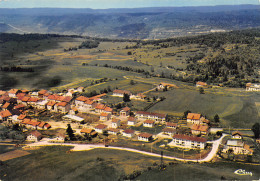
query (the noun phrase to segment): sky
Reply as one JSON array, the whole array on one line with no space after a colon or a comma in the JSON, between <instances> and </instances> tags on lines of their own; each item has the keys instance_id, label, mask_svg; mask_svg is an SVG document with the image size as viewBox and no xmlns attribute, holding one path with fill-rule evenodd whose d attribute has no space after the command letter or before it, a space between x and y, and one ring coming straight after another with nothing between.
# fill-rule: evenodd
<instances>
[{"instance_id":1,"label":"sky","mask_svg":"<svg viewBox=\"0 0 260 181\"><path fill-rule=\"evenodd\" d=\"M91 8L96 9L119 8L128 8L149 7L161 7L170 6L174 7L187 6L204 6L227 5L250 4L260 5L260 0L0 0L0 8L27 8L44 7L48 7L71 8Z\"/></svg>"}]
</instances>

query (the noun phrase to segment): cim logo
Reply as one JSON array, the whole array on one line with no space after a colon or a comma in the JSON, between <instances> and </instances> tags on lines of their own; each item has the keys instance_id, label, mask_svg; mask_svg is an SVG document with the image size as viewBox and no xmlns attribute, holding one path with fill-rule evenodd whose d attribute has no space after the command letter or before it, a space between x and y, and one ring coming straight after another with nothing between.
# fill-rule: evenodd
<instances>
[{"instance_id":1,"label":"cim logo","mask_svg":"<svg viewBox=\"0 0 260 181\"><path fill-rule=\"evenodd\" d=\"M252 176L253 175L252 172L246 172L246 171L242 169L239 169L237 170L233 173L240 175L248 175Z\"/></svg>"}]
</instances>

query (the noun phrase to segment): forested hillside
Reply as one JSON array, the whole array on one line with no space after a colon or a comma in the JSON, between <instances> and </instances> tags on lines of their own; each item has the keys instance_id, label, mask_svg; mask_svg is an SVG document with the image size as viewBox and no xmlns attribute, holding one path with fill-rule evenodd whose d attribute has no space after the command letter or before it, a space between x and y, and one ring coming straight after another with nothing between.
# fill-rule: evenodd
<instances>
[{"instance_id":1,"label":"forested hillside","mask_svg":"<svg viewBox=\"0 0 260 181\"><path fill-rule=\"evenodd\" d=\"M152 39L156 39L194 35L207 34L211 32L236 30L260 26L260 12L258 6L250 5L242 5L238 6L223 6L201 7L183 7L147 8L125 9L111 9L105 10L83 9L50 9L46 8L38 9L0 9L0 32L19 33L53 33L64 34L85 35L93 37L131 38Z\"/></svg>"}]
</instances>

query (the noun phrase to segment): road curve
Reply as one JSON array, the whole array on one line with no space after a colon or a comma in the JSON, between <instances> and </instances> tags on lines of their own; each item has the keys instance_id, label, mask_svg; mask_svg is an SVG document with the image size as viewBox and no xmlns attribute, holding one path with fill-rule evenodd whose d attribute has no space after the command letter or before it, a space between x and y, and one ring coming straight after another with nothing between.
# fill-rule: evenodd
<instances>
[{"instance_id":1,"label":"road curve","mask_svg":"<svg viewBox=\"0 0 260 181\"><path fill-rule=\"evenodd\" d=\"M152 153L135 149L130 148L116 147L111 146L107 147L104 147L104 145L98 144L82 144L62 143L50 143L47 141L42 141L34 143L28 144L24 147L51 146L70 146L75 147L70 150L73 151L86 151L97 148L113 149L127 151L138 153L150 156L157 157L161 157L161 155L160 154ZM188 159L180 158L169 156L164 156L165 159L175 160L189 162L210 162L215 156L218 150L220 144L225 136L227 136L227 134L223 134L222 137L217 140L213 141L209 141L208 143L212 143L212 149L206 157L202 159Z\"/></svg>"}]
</instances>

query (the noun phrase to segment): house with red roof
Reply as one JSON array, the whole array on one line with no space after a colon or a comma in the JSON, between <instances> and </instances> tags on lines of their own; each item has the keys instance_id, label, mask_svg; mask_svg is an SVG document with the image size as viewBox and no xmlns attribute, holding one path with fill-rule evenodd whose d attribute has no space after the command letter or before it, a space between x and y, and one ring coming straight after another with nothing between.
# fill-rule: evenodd
<instances>
[{"instance_id":1,"label":"house with red roof","mask_svg":"<svg viewBox=\"0 0 260 181\"><path fill-rule=\"evenodd\" d=\"M91 100L86 100L88 101L85 101L82 107L82 111L81 109L82 112L87 112L95 108L97 104L95 101Z\"/></svg>"},{"instance_id":2,"label":"house with red roof","mask_svg":"<svg viewBox=\"0 0 260 181\"><path fill-rule=\"evenodd\" d=\"M88 128L84 128L79 132L82 134L87 137L91 137L91 138L96 136L97 134L97 133L94 129Z\"/></svg>"},{"instance_id":3,"label":"house with red roof","mask_svg":"<svg viewBox=\"0 0 260 181\"><path fill-rule=\"evenodd\" d=\"M178 125L177 123L167 122L166 125L166 127L175 129L179 126Z\"/></svg>"},{"instance_id":4,"label":"house with red roof","mask_svg":"<svg viewBox=\"0 0 260 181\"><path fill-rule=\"evenodd\" d=\"M199 125L196 124L192 125L191 129L191 133L194 135L207 135L209 131L209 126L205 125Z\"/></svg>"},{"instance_id":5,"label":"house with red roof","mask_svg":"<svg viewBox=\"0 0 260 181\"><path fill-rule=\"evenodd\" d=\"M20 123L21 122L27 117L25 114L20 114L17 119Z\"/></svg>"},{"instance_id":6,"label":"house with red roof","mask_svg":"<svg viewBox=\"0 0 260 181\"><path fill-rule=\"evenodd\" d=\"M107 106L106 106L103 112L113 114L113 109Z\"/></svg>"},{"instance_id":7,"label":"house with red roof","mask_svg":"<svg viewBox=\"0 0 260 181\"><path fill-rule=\"evenodd\" d=\"M8 96L14 98L15 98L17 94L23 92L20 90L16 89L12 89L8 91Z\"/></svg>"},{"instance_id":8,"label":"house with red roof","mask_svg":"<svg viewBox=\"0 0 260 181\"><path fill-rule=\"evenodd\" d=\"M88 100L89 100L89 98L82 96L78 97L75 99L75 104L78 109L82 109L80 108L83 107L85 102Z\"/></svg>"},{"instance_id":9,"label":"house with red roof","mask_svg":"<svg viewBox=\"0 0 260 181\"><path fill-rule=\"evenodd\" d=\"M27 105L30 105L34 107L37 107L37 103L40 99L36 97L32 97L27 101Z\"/></svg>"},{"instance_id":10,"label":"house with red roof","mask_svg":"<svg viewBox=\"0 0 260 181\"><path fill-rule=\"evenodd\" d=\"M187 118L187 124L200 124L201 123L201 119L202 115L197 113L188 113Z\"/></svg>"},{"instance_id":11,"label":"house with red roof","mask_svg":"<svg viewBox=\"0 0 260 181\"><path fill-rule=\"evenodd\" d=\"M38 96L39 98L43 98L44 94L48 93L48 91L43 89L38 92Z\"/></svg>"},{"instance_id":12,"label":"house with red roof","mask_svg":"<svg viewBox=\"0 0 260 181\"><path fill-rule=\"evenodd\" d=\"M8 102L6 102L2 107L3 110L9 110L13 109L14 106Z\"/></svg>"},{"instance_id":13,"label":"house with red roof","mask_svg":"<svg viewBox=\"0 0 260 181\"><path fill-rule=\"evenodd\" d=\"M26 140L30 142L37 142L41 140L42 138L42 134L36 130L34 131L33 131L28 135Z\"/></svg>"},{"instance_id":14,"label":"house with red roof","mask_svg":"<svg viewBox=\"0 0 260 181\"><path fill-rule=\"evenodd\" d=\"M107 121L111 119L111 114L110 113L106 113L102 112L100 115L100 120L103 121Z\"/></svg>"},{"instance_id":15,"label":"house with red roof","mask_svg":"<svg viewBox=\"0 0 260 181\"><path fill-rule=\"evenodd\" d=\"M123 131L122 134L122 135L126 137L131 138L135 135L135 131L131 129L127 129Z\"/></svg>"},{"instance_id":16,"label":"house with red roof","mask_svg":"<svg viewBox=\"0 0 260 181\"><path fill-rule=\"evenodd\" d=\"M168 127L164 128L162 131L163 133L172 137L176 132L176 129Z\"/></svg>"},{"instance_id":17,"label":"house with red roof","mask_svg":"<svg viewBox=\"0 0 260 181\"><path fill-rule=\"evenodd\" d=\"M0 114L0 120L3 121L7 121L10 116L11 118L12 114L9 110L4 110L6 111L1 111Z\"/></svg>"},{"instance_id":18,"label":"house with red roof","mask_svg":"<svg viewBox=\"0 0 260 181\"><path fill-rule=\"evenodd\" d=\"M21 99L21 103L26 106L28 105L28 102L30 98L30 96L25 96Z\"/></svg>"},{"instance_id":19,"label":"house with red roof","mask_svg":"<svg viewBox=\"0 0 260 181\"><path fill-rule=\"evenodd\" d=\"M94 127L96 128L94 128L96 132L101 133L105 132L103 131L106 130L107 126L108 125L100 124L98 125Z\"/></svg>"},{"instance_id":20,"label":"house with red roof","mask_svg":"<svg viewBox=\"0 0 260 181\"><path fill-rule=\"evenodd\" d=\"M126 117L129 116L130 112L130 108L128 107L124 107L120 112L120 116Z\"/></svg>"},{"instance_id":21,"label":"house with red roof","mask_svg":"<svg viewBox=\"0 0 260 181\"><path fill-rule=\"evenodd\" d=\"M205 149L206 145L206 139L204 138L193 136L186 135L180 134L175 134L173 137L173 139L168 145L172 147L178 147L188 149Z\"/></svg>"},{"instance_id":22,"label":"house with red roof","mask_svg":"<svg viewBox=\"0 0 260 181\"><path fill-rule=\"evenodd\" d=\"M59 102L55 104L54 107L54 111L57 112L64 114L68 112L69 112L70 108L70 104L66 102Z\"/></svg>"},{"instance_id":23,"label":"house with red roof","mask_svg":"<svg viewBox=\"0 0 260 181\"><path fill-rule=\"evenodd\" d=\"M95 108L95 112L100 113L104 112L104 110L107 106L103 104L97 104Z\"/></svg>"},{"instance_id":24,"label":"house with red roof","mask_svg":"<svg viewBox=\"0 0 260 181\"><path fill-rule=\"evenodd\" d=\"M15 106L14 105L14 109L21 110L19 111L24 111L25 110L25 106L23 104L19 104Z\"/></svg>"},{"instance_id":25,"label":"house with red roof","mask_svg":"<svg viewBox=\"0 0 260 181\"><path fill-rule=\"evenodd\" d=\"M143 127L149 127L150 128L154 127L155 121L153 120L145 120L143 123Z\"/></svg>"},{"instance_id":26,"label":"house with red roof","mask_svg":"<svg viewBox=\"0 0 260 181\"><path fill-rule=\"evenodd\" d=\"M46 122L42 121L38 124L37 128L40 129L44 130L43 129L45 128L44 125L47 124Z\"/></svg>"},{"instance_id":27,"label":"house with red roof","mask_svg":"<svg viewBox=\"0 0 260 181\"><path fill-rule=\"evenodd\" d=\"M138 136L138 140L141 141L143 141L148 142L153 140L153 135L149 133L140 133Z\"/></svg>"},{"instance_id":28,"label":"house with red roof","mask_svg":"<svg viewBox=\"0 0 260 181\"><path fill-rule=\"evenodd\" d=\"M115 135L119 134L120 132L120 130L115 128L108 128L107 130L108 134Z\"/></svg>"},{"instance_id":29,"label":"house with red roof","mask_svg":"<svg viewBox=\"0 0 260 181\"><path fill-rule=\"evenodd\" d=\"M54 111L54 106L56 103L56 102L52 100L53 101L50 101L46 104L47 108L47 110L52 111Z\"/></svg>"},{"instance_id":30,"label":"house with red roof","mask_svg":"<svg viewBox=\"0 0 260 181\"><path fill-rule=\"evenodd\" d=\"M130 116L127 121L127 125L130 126L135 126L135 125L137 122L137 118Z\"/></svg>"}]
</instances>

